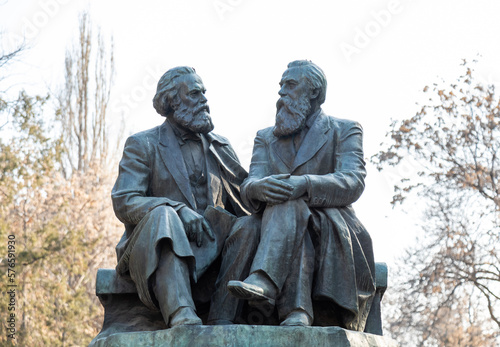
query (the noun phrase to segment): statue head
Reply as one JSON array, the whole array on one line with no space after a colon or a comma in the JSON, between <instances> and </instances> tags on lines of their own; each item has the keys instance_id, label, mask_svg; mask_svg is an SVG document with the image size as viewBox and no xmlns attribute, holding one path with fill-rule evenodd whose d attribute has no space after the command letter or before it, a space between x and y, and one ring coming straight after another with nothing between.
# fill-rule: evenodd
<instances>
[{"instance_id":1,"label":"statue head","mask_svg":"<svg viewBox=\"0 0 500 347\"><path fill-rule=\"evenodd\" d=\"M279 137L291 135L300 131L305 125L307 118L318 110L325 101L327 84L325 75L321 69L315 64L310 61L304 60L299 60L289 63L287 69L283 74L280 84L281 88L279 92L280 98L277 103L276 123L275 125L274 134Z\"/></svg>"},{"instance_id":2,"label":"statue head","mask_svg":"<svg viewBox=\"0 0 500 347\"><path fill-rule=\"evenodd\" d=\"M213 125L209 114L210 112L205 95L206 90L201 79L193 68L189 67L176 67L167 71L160 79L157 86L156 94L153 99L153 106L159 114L167 118L186 130L197 133L207 133L213 130Z\"/></svg>"}]
</instances>

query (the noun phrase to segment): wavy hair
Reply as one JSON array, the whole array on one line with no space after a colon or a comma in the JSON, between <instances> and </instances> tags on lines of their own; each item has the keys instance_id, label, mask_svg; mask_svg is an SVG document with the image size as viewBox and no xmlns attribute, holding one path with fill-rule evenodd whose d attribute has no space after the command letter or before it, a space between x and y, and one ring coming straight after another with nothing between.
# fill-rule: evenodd
<instances>
[{"instance_id":1,"label":"wavy hair","mask_svg":"<svg viewBox=\"0 0 500 347\"><path fill-rule=\"evenodd\" d=\"M177 79L182 76L192 74L196 74L195 68L184 66L176 67L169 70L161 77L157 85L156 93L153 99L153 105L156 111L161 115L165 117L173 113L174 109L174 105L175 99L178 93L178 87Z\"/></svg>"}]
</instances>

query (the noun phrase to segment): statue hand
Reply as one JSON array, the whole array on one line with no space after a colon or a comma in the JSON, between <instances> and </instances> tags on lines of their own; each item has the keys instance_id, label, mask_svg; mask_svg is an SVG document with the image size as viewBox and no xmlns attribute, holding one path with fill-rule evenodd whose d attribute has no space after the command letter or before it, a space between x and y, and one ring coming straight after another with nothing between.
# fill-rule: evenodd
<instances>
[{"instance_id":1,"label":"statue hand","mask_svg":"<svg viewBox=\"0 0 500 347\"><path fill-rule=\"evenodd\" d=\"M293 187L292 193L290 197L289 196L289 200L293 200L297 199L301 197L305 194L307 193L307 181L305 177L303 176L296 176L292 175L285 179L282 179L282 182L284 182Z\"/></svg>"},{"instance_id":2,"label":"statue hand","mask_svg":"<svg viewBox=\"0 0 500 347\"><path fill-rule=\"evenodd\" d=\"M182 207L178 212L179 217L183 223L187 237L188 237L189 241L196 241L197 246L200 247L203 242L203 233L206 233L211 240L215 240L214 234L210 226L203 216L202 216L188 207Z\"/></svg>"},{"instance_id":3,"label":"statue hand","mask_svg":"<svg viewBox=\"0 0 500 347\"><path fill-rule=\"evenodd\" d=\"M279 204L288 201L293 191L293 187L284 180L291 176L288 174L280 174L278 175L272 175L258 180L251 183L249 187L249 192L250 198L271 204Z\"/></svg>"}]
</instances>

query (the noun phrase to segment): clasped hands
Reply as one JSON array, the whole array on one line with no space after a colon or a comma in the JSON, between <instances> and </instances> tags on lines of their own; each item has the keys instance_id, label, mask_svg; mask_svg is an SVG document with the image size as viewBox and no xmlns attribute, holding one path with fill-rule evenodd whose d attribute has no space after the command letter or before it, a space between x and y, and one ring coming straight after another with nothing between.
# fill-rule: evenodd
<instances>
[{"instance_id":1,"label":"clasped hands","mask_svg":"<svg viewBox=\"0 0 500 347\"><path fill-rule=\"evenodd\" d=\"M178 211L178 215L182 222L184 226L185 231L189 241L196 241L197 246L201 247L203 243L203 234L206 233L209 238L213 241L215 238L214 234L209 224L202 215L199 214L188 207L184 206Z\"/></svg>"},{"instance_id":2,"label":"clasped hands","mask_svg":"<svg viewBox=\"0 0 500 347\"><path fill-rule=\"evenodd\" d=\"M273 205L279 204L291 200L297 199L307 193L307 179L303 176L296 176L288 174L279 174L277 175L273 175L257 180L251 183L248 188L248 191L250 198L264 202Z\"/></svg>"},{"instance_id":3,"label":"clasped hands","mask_svg":"<svg viewBox=\"0 0 500 347\"><path fill-rule=\"evenodd\" d=\"M278 174L269 176L253 182L249 186L249 193L251 198L257 200L265 202L272 205L280 204L289 200L294 200L299 198L307 192L307 182L305 176L293 176L289 174ZM203 235L205 232L211 240L215 240L214 234L210 226L203 216L194 211L185 205L178 211L178 215L184 225L185 231L189 241L195 241L199 248L203 242Z\"/></svg>"}]
</instances>

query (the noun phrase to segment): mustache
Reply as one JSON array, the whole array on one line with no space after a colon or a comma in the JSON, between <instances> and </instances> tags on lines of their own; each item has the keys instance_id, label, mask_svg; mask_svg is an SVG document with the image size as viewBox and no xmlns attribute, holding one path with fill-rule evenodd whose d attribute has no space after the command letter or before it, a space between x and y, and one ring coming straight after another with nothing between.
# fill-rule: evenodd
<instances>
[{"instance_id":1,"label":"mustache","mask_svg":"<svg viewBox=\"0 0 500 347\"><path fill-rule=\"evenodd\" d=\"M193 114L195 114L195 115L203 111L207 111L205 112L210 113L210 109L208 105L207 104L203 104L205 105L202 105L198 107L194 110Z\"/></svg>"},{"instance_id":2,"label":"mustache","mask_svg":"<svg viewBox=\"0 0 500 347\"><path fill-rule=\"evenodd\" d=\"M282 97L281 97L277 100L276 105L277 110L279 110L283 107L284 107L289 110L291 108L289 107L292 102L291 98L288 96L284 96Z\"/></svg>"},{"instance_id":3,"label":"mustache","mask_svg":"<svg viewBox=\"0 0 500 347\"><path fill-rule=\"evenodd\" d=\"M205 134L213 130L213 124L210 115L207 110L209 110L208 105L203 105L195 108L185 107L178 109L173 115L173 119L175 123L188 130L195 133L203 133ZM202 111L206 111L208 113L203 113Z\"/></svg>"}]
</instances>

